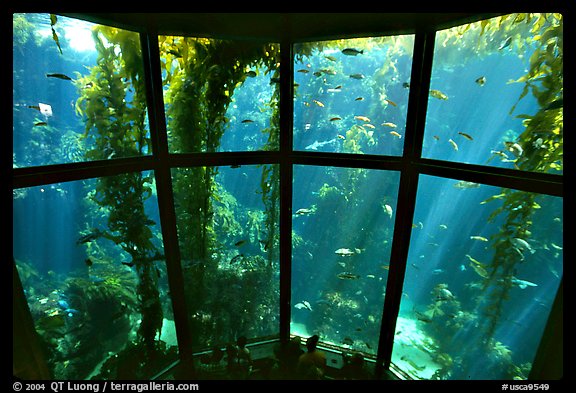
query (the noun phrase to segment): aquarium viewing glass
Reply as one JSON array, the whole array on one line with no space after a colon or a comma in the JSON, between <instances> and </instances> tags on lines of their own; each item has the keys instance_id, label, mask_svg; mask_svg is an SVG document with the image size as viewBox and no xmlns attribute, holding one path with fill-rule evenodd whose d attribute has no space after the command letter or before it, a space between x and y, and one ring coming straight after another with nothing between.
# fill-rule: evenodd
<instances>
[{"instance_id":1,"label":"aquarium viewing glass","mask_svg":"<svg viewBox=\"0 0 576 393\"><path fill-rule=\"evenodd\" d=\"M150 154L145 90L143 82L143 65L140 48L139 34L53 14L13 14L13 167L36 166L139 156ZM131 141L130 147L118 140ZM107 135L103 139L96 135Z\"/></svg>"},{"instance_id":2,"label":"aquarium viewing glass","mask_svg":"<svg viewBox=\"0 0 576 393\"><path fill-rule=\"evenodd\" d=\"M562 60L563 30L561 20L557 16L537 14L530 19L524 14L511 14L504 17L472 23L437 32L422 157L540 172L562 173L563 147L562 141L563 125L563 65Z\"/></svg>"},{"instance_id":3,"label":"aquarium viewing glass","mask_svg":"<svg viewBox=\"0 0 576 393\"><path fill-rule=\"evenodd\" d=\"M405 129L414 38L413 34L396 36L352 39L295 44L294 51L294 150L363 154L402 155Z\"/></svg>"},{"instance_id":4,"label":"aquarium viewing glass","mask_svg":"<svg viewBox=\"0 0 576 393\"><path fill-rule=\"evenodd\" d=\"M561 198L424 175L420 179L404 288L399 318L397 322L393 358L394 363L416 378L431 379L526 379L528 375L563 273L563 206ZM467 220L458 220L462 213L466 212Z\"/></svg>"},{"instance_id":5,"label":"aquarium viewing glass","mask_svg":"<svg viewBox=\"0 0 576 393\"><path fill-rule=\"evenodd\" d=\"M249 42L172 36L159 36L164 99L170 151L176 153L271 150L278 150L278 128L279 44L254 44Z\"/></svg>"},{"instance_id":6,"label":"aquarium viewing glass","mask_svg":"<svg viewBox=\"0 0 576 393\"><path fill-rule=\"evenodd\" d=\"M187 303L192 311L191 320L192 346L197 349L234 342L238 336L255 337L277 336L279 329L278 309L279 299L278 221L278 181L276 177L278 167L273 165L244 165L240 167L208 167L180 168L172 170L179 240Z\"/></svg>"},{"instance_id":7,"label":"aquarium viewing glass","mask_svg":"<svg viewBox=\"0 0 576 393\"><path fill-rule=\"evenodd\" d=\"M97 14L83 16L91 22L55 14L13 14L13 161L11 169L14 284L13 295L31 316L23 331L34 329L44 353L35 364L45 362L52 379L151 379L178 360L196 359L201 352L235 342L242 335L256 346L319 334L321 346L335 352L361 352L379 376L388 371L414 379L526 379L548 348L540 343L556 314L563 274L563 15L518 13L443 25L441 30L426 22L422 30L385 28L386 36L366 30L352 35L288 36L279 44L238 34L238 39L205 31L204 38L172 33L120 21L111 13L109 23L135 31L106 26ZM291 72L280 78L280 65Z\"/></svg>"},{"instance_id":8,"label":"aquarium viewing glass","mask_svg":"<svg viewBox=\"0 0 576 393\"><path fill-rule=\"evenodd\" d=\"M376 353L389 265L399 179L399 173L358 168L345 168L310 166L296 166L294 170L292 257L292 308L291 333L305 337L317 333L324 342L371 354Z\"/></svg>"},{"instance_id":9,"label":"aquarium viewing glass","mask_svg":"<svg viewBox=\"0 0 576 393\"><path fill-rule=\"evenodd\" d=\"M118 176L46 185L20 189L14 194L13 211L13 254L36 330L45 346L49 366L55 379L115 378L114 374L107 374L105 362L113 354L129 349L134 356L138 355L133 343L158 337L164 342L168 356L155 364L148 364L149 372L157 372L177 358L178 353L171 303L169 297L155 187L150 173L131 173ZM149 189L141 198L134 199L135 194L111 193L114 182L134 186L140 184ZM145 330L150 325L152 337L148 337Z\"/></svg>"}]
</instances>

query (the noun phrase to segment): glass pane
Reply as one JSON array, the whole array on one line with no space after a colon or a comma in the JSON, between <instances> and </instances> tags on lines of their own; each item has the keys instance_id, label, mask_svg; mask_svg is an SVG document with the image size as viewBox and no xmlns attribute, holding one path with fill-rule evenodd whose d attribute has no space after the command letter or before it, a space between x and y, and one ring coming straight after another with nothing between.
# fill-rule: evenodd
<instances>
[{"instance_id":1,"label":"glass pane","mask_svg":"<svg viewBox=\"0 0 576 393\"><path fill-rule=\"evenodd\" d=\"M26 188L14 190L13 231L14 257L36 329L45 347L49 366L55 379L147 379L177 359L177 344L168 287L154 181L152 173L131 173L124 175Z\"/></svg>"},{"instance_id":2,"label":"glass pane","mask_svg":"<svg viewBox=\"0 0 576 393\"><path fill-rule=\"evenodd\" d=\"M415 215L400 313L397 323L392 361L414 377L428 379L527 379L563 273L563 198L422 175L419 183Z\"/></svg>"},{"instance_id":3,"label":"glass pane","mask_svg":"<svg viewBox=\"0 0 576 393\"><path fill-rule=\"evenodd\" d=\"M292 256L292 307L291 333L305 337L318 333L321 341L371 354L376 354L383 307L385 288L388 272L399 180L399 173L386 171L362 169L307 166L295 166L294 173Z\"/></svg>"},{"instance_id":4,"label":"glass pane","mask_svg":"<svg viewBox=\"0 0 576 393\"><path fill-rule=\"evenodd\" d=\"M558 174L562 172L563 160L563 22L560 14L510 14L441 31L436 34L434 58L422 157Z\"/></svg>"},{"instance_id":5,"label":"glass pane","mask_svg":"<svg viewBox=\"0 0 576 393\"><path fill-rule=\"evenodd\" d=\"M174 169L172 173L173 178L180 249L184 276L187 307L190 311L192 343L194 350L200 350L217 345L222 348L228 343L235 343L238 337L244 336L249 339L279 334L279 270L278 247L279 167L275 165L249 166L237 167L199 167Z\"/></svg>"},{"instance_id":6,"label":"glass pane","mask_svg":"<svg viewBox=\"0 0 576 393\"><path fill-rule=\"evenodd\" d=\"M414 37L413 35L397 36L303 43L295 45L294 84L294 150L300 150L368 154L402 155L405 128Z\"/></svg>"},{"instance_id":7,"label":"glass pane","mask_svg":"<svg viewBox=\"0 0 576 393\"><path fill-rule=\"evenodd\" d=\"M137 156L150 153L148 126L146 118L146 101L142 60L139 37L137 33L50 14L13 14L13 167L34 166Z\"/></svg>"},{"instance_id":8,"label":"glass pane","mask_svg":"<svg viewBox=\"0 0 576 393\"><path fill-rule=\"evenodd\" d=\"M164 99L170 151L176 153L231 151L277 150L279 134L278 114L279 84L279 45L199 38L167 36L159 36Z\"/></svg>"}]
</instances>

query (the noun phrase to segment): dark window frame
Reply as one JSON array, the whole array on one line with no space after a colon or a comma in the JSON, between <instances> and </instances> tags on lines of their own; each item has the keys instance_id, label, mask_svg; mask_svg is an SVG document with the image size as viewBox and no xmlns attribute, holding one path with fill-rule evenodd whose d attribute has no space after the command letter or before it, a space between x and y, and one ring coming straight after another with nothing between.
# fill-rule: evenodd
<instances>
[{"instance_id":1,"label":"dark window frame","mask_svg":"<svg viewBox=\"0 0 576 393\"><path fill-rule=\"evenodd\" d=\"M382 321L376 360L377 375L390 368L395 329L403 287L419 178L421 174L473 182L560 197L564 196L562 175L528 172L425 158L421 157L436 31L450 27L496 16L487 14L456 20L440 25L420 25L408 29L415 37L403 156L356 155L337 153L324 153L293 150L293 80L294 74L293 39L288 35L280 38L281 73L280 86L280 149L275 151L169 154L164 110L158 41L159 29L152 22L145 26L128 26L96 16L69 14L73 17L132 30L140 34L145 72L152 153L147 156L99 161L73 163L9 169L12 189L113 175L130 172L152 170L156 178L158 201L171 296L178 337L180 358L184 361L192 358L191 340L187 322L188 314L184 300L184 289L177 235L171 173L171 169L179 167L264 164L278 164L280 168L280 321L279 338L282 343L290 340L292 225L293 165L336 166L388 170L401 172L387 288L382 314ZM372 32L359 35L368 37L379 35ZM399 30L385 34L400 34ZM339 36L330 39L351 37Z\"/></svg>"}]
</instances>

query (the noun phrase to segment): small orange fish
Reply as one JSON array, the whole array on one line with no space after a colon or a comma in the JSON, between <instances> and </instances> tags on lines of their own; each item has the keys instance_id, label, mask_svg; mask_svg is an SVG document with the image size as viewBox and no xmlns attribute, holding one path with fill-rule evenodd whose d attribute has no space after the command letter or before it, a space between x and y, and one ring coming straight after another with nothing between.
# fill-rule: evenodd
<instances>
[{"instance_id":1,"label":"small orange fish","mask_svg":"<svg viewBox=\"0 0 576 393\"><path fill-rule=\"evenodd\" d=\"M394 123L390 122L386 122L381 124L384 126L386 126L391 128L395 128L398 126Z\"/></svg>"},{"instance_id":2,"label":"small orange fish","mask_svg":"<svg viewBox=\"0 0 576 393\"><path fill-rule=\"evenodd\" d=\"M402 137L400 133L399 135L399 133L395 131L391 131L390 134L400 139Z\"/></svg>"},{"instance_id":3,"label":"small orange fish","mask_svg":"<svg viewBox=\"0 0 576 393\"><path fill-rule=\"evenodd\" d=\"M314 103L320 107L324 107L325 105L321 102L317 100L312 100Z\"/></svg>"},{"instance_id":4,"label":"small orange fish","mask_svg":"<svg viewBox=\"0 0 576 393\"><path fill-rule=\"evenodd\" d=\"M474 138L470 135L466 133L460 132L457 133L467 139L472 141L473 139Z\"/></svg>"},{"instance_id":5,"label":"small orange fish","mask_svg":"<svg viewBox=\"0 0 576 393\"><path fill-rule=\"evenodd\" d=\"M393 101L388 99L384 99L384 101L385 101L389 104L395 107L397 107L397 104Z\"/></svg>"},{"instance_id":6,"label":"small orange fish","mask_svg":"<svg viewBox=\"0 0 576 393\"><path fill-rule=\"evenodd\" d=\"M370 119L368 117L364 116L354 116L355 119L366 122L367 123L371 122L370 121Z\"/></svg>"}]
</instances>

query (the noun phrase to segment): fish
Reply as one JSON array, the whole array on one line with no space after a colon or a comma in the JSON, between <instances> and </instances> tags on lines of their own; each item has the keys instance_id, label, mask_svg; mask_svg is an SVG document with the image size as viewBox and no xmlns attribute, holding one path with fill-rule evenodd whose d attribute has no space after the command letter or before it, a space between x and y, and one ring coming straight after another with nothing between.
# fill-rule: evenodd
<instances>
[{"instance_id":1,"label":"fish","mask_svg":"<svg viewBox=\"0 0 576 393\"><path fill-rule=\"evenodd\" d=\"M345 140L346 139L345 136L344 136L340 134L338 134L337 137L338 139Z\"/></svg>"},{"instance_id":2,"label":"fish","mask_svg":"<svg viewBox=\"0 0 576 393\"><path fill-rule=\"evenodd\" d=\"M312 100L314 103L320 107L324 107L325 105L321 102L317 100L313 99L315 100Z\"/></svg>"},{"instance_id":3,"label":"fish","mask_svg":"<svg viewBox=\"0 0 576 393\"><path fill-rule=\"evenodd\" d=\"M340 88L330 88L326 90L328 91L326 92L331 93L338 93L342 91Z\"/></svg>"},{"instance_id":4,"label":"fish","mask_svg":"<svg viewBox=\"0 0 576 393\"><path fill-rule=\"evenodd\" d=\"M257 76L257 73L253 70L251 70L249 71L244 74L248 77L249 77L253 78Z\"/></svg>"},{"instance_id":5,"label":"fish","mask_svg":"<svg viewBox=\"0 0 576 393\"><path fill-rule=\"evenodd\" d=\"M393 211L392 207L388 204L385 204L383 207L385 212L389 217L391 219L393 215Z\"/></svg>"},{"instance_id":6,"label":"fish","mask_svg":"<svg viewBox=\"0 0 576 393\"><path fill-rule=\"evenodd\" d=\"M352 56L356 56L359 54L363 54L363 50L359 50L352 48L346 48L342 50L342 53L345 55Z\"/></svg>"},{"instance_id":7,"label":"fish","mask_svg":"<svg viewBox=\"0 0 576 393\"><path fill-rule=\"evenodd\" d=\"M356 115L358 116L354 116L354 119L366 122L367 123L369 123L371 121L368 117L364 116Z\"/></svg>"},{"instance_id":8,"label":"fish","mask_svg":"<svg viewBox=\"0 0 576 393\"><path fill-rule=\"evenodd\" d=\"M103 234L100 230L96 229L93 229L92 231L87 234L80 237L76 242L77 246L78 245L93 241L97 239L102 236L103 236Z\"/></svg>"},{"instance_id":9,"label":"fish","mask_svg":"<svg viewBox=\"0 0 576 393\"><path fill-rule=\"evenodd\" d=\"M239 254L235 256L230 260L230 264L231 264L237 261L242 258L243 258L243 254Z\"/></svg>"},{"instance_id":10,"label":"fish","mask_svg":"<svg viewBox=\"0 0 576 393\"><path fill-rule=\"evenodd\" d=\"M391 131L390 134L400 139L402 138L402 135L395 131Z\"/></svg>"},{"instance_id":11,"label":"fish","mask_svg":"<svg viewBox=\"0 0 576 393\"><path fill-rule=\"evenodd\" d=\"M307 73L311 72L307 69L300 69L298 70L297 71L297 72L302 73Z\"/></svg>"},{"instance_id":12,"label":"fish","mask_svg":"<svg viewBox=\"0 0 576 393\"><path fill-rule=\"evenodd\" d=\"M85 265L89 267L93 266L93 260L89 257L87 258L86 258L84 262L85 262Z\"/></svg>"},{"instance_id":13,"label":"fish","mask_svg":"<svg viewBox=\"0 0 576 393\"><path fill-rule=\"evenodd\" d=\"M337 60L334 56L328 55L326 55L325 58L331 61L336 62Z\"/></svg>"},{"instance_id":14,"label":"fish","mask_svg":"<svg viewBox=\"0 0 576 393\"><path fill-rule=\"evenodd\" d=\"M477 274L483 278L488 278L488 273L485 268L481 265L477 264L471 262L470 265Z\"/></svg>"},{"instance_id":15,"label":"fish","mask_svg":"<svg viewBox=\"0 0 576 393\"><path fill-rule=\"evenodd\" d=\"M55 78L63 80L71 80L73 79L64 74L58 73L50 73L45 75L47 76L45 77L54 78Z\"/></svg>"},{"instance_id":16,"label":"fish","mask_svg":"<svg viewBox=\"0 0 576 393\"><path fill-rule=\"evenodd\" d=\"M475 80L475 84L476 83L480 86L484 86L484 85L486 82L486 78L483 76L480 77Z\"/></svg>"},{"instance_id":17,"label":"fish","mask_svg":"<svg viewBox=\"0 0 576 393\"><path fill-rule=\"evenodd\" d=\"M458 151L458 145L451 139L448 140L448 141L452 146L455 151Z\"/></svg>"},{"instance_id":18,"label":"fish","mask_svg":"<svg viewBox=\"0 0 576 393\"><path fill-rule=\"evenodd\" d=\"M357 73L349 75L350 78L358 80L364 79L366 77L362 74L360 73Z\"/></svg>"},{"instance_id":19,"label":"fish","mask_svg":"<svg viewBox=\"0 0 576 393\"><path fill-rule=\"evenodd\" d=\"M302 208L300 209L299 209L294 213L297 215L307 215L313 213L313 211L312 209Z\"/></svg>"},{"instance_id":20,"label":"fish","mask_svg":"<svg viewBox=\"0 0 576 393\"><path fill-rule=\"evenodd\" d=\"M433 97L442 100L448 100L448 96L442 92L438 90L433 90L430 90L429 94Z\"/></svg>"},{"instance_id":21,"label":"fish","mask_svg":"<svg viewBox=\"0 0 576 393\"><path fill-rule=\"evenodd\" d=\"M389 270L390 266L388 265L381 265L381 268L385 270Z\"/></svg>"},{"instance_id":22,"label":"fish","mask_svg":"<svg viewBox=\"0 0 576 393\"><path fill-rule=\"evenodd\" d=\"M440 290L439 288L436 298L436 300L441 301L447 301L455 299L455 296L449 290L445 288L441 288Z\"/></svg>"},{"instance_id":23,"label":"fish","mask_svg":"<svg viewBox=\"0 0 576 393\"><path fill-rule=\"evenodd\" d=\"M50 117L54 114L53 113L51 106L47 104L39 103L37 107L37 109L35 105L34 108L35 109L39 110L40 113L46 117Z\"/></svg>"},{"instance_id":24,"label":"fish","mask_svg":"<svg viewBox=\"0 0 576 393\"><path fill-rule=\"evenodd\" d=\"M322 73L330 75L335 75L338 73L333 69L320 69L322 70L318 70Z\"/></svg>"},{"instance_id":25,"label":"fish","mask_svg":"<svg viewBox=\"0 0 576 393\"><path fill-rule=\"evenodd\" d=\"M358 97L353 101L362 101L365 99L362 97Z\"/></svg>"},{"instance_id":26,"label":"fish","mask_svg":"<svg viewBox=\"0 0 576 393\"><path fill-rule=\"evenodd\" d=\"M306 309L310 311L313 311L309 302L305 300L304 301L297 303L294 307L298 309Z\"/></svg>"},{"instance_id":27,"label":"fish","mask_svg":"<svg viewBox=\"0 0 576 393\"><path fill-rule=\"evenodd\" d=\"M526 250L533 254L535 253L535 251L526 240L519 238L512 238L511 241L514 246L518 249L522 251Z\"/></svg>"},{"instance_id":28,"label":"fish","mask_svg":"<svg viewBox=\"0 0 576 393\"><path fill-rule=\"evenodd\" d=\"M458 132L458 134L471 141L473 140L473 137L470 135L466 133L462 132Z\"/></svg>"},{"instance_id":29,"label":"fish","mask_svg":"<svg viewBox=\"0 0 576 393\"><path fill-rule=\"evenodd\" d=\"M393 101L388 99L384 99L384 101L385 101L389 104L395 107L397 107L397 104Z\"/></svg>"},{"instance_id":30,"label":"fish","mask_svg":"<svg viewBox=\"0 0 576 393\"><path fill-rule=\"evenodd\" d=\"M456 188L463 189L472 188L476 188L480 187L480 184L478 183L466 181L460 181L452 185Z\"/></svg>"},{"instance_id":31,"label":"fish","mask_svg":"<svg viewBox=\"0 0 576 393\"><path fill-rule=\"evenodd\" d=\"M510 46L512 40L512 36L510 36L508 37L500 43L500 47L499 45L498 50L501 50L509 46Z\"/></svg>"},{"instance_id":32,"label":"fish","mask_svg":"<svg viewBox=\"0 0 576 393\"><path fill-rule=\"evenodd\" d=\"M339 248L341 249L337 249L334 253L340 256L345 257L351 256L356 254L356 252L351 250L347 248Z\"/></svg>"},{"instance_id":33,"label":"fish","mask_svg":"<svg viewBox=\"0 0 576 393\"><path fill-rule=\"evenodd\" d=\"M35 123L34 122L34 126L47 126L48 124L48 123L44 121L40 121Z\"/></svg>"},{"instance_id":34,"label":"fish","mask_svg":"<svg viewBox=\"0 0 576 393\"><path fill-rule=\"evenodd\" d=\"M448 229L448 226L445 224L441 224L440 223L439 228L444 230Z\"/></svg>"},{"instance_id":35,"label":"fish","mask_svg":"<svg viewBox=\"0 0 576 393\"><path fill-rule=\"evenodd\" d=\"M245 119L240 122L243 124L253 123L255 121L250 119L249 119Z\"/></svg>"},{"instance_id":36,"label":"fish","mask_svg":"<svg viewBox=\"0 0 576 393\"><path fill-rule=\"evenodd\" d=\"M328 144L332 144L332 143L336 142L336 138L329 140L320 142L316 141L313 143L305 147L306 150L317 150L318 148Z\"/></svg>"},{"instance_id":37,"label":"fish","mask_svg":"<svg viewBox=\"0 0 576 393\"><path fill-rule=\"evenodd\" d=\"M347 280L355 280L360 278L360 276L356 274L345 272L341 273L340 273L336 276L340 279Z\"/></svg>"},{"instance_id":38,"label":"fish","mask_svg":"<svg viewBox=\"0 0 576 393\"><path fill-rule=\"evenodd\" d=\"M405 82L402 84L403 88L410 88L410 84L409 82Z\"/></svg>"},{"instance_id":39,"label":"fish","mask_svg":"<svg viewBox=\"0 0 576 393\"><path fill-rule=\"evenodd\" d=\"M237 247L240 247L246 244L247 240L242 240L238 241L235 243L233 244Z\"/></svg>"},{"instance_id":40,"label":"fish","mask_svg":"<svg viewBox=\"0 0 576 393\"><path fill-rule=\"evenodd\" d=\"M397 128L397 125L395 123L389 122L385 122L381 124L381 125L392 128Z\"/></svg>"},{"instance_id":41,"label":"fish","mask_svg":"<svg viewBox=\"0 0 576 393\"><path fill-rule=\"evenodd\" d=\"M481 266L485 266L482 263L472 257L468 254L464 255L473 263L476 265Z\"/></svg>"},{"instance_id":42,"label":"fish","mask_svg":"<svg viewBox=\"0 0 576 393\"><path fill-rule=\"evenodd\" d=\"M432 322L432 318L427 315L427 314L419 312L415 310L414 311L415 315L418 320L423 322L428 323Z\"/></svg>"},{"instance_id":43,"label":"fish","mask_svg":"<svg viewBox=\"0 0 576 393\"><path fill-rule=\"evenodd\" d=\"M490 153L494 156L490 158L490 160L495 156L498 156L502 158L500 159L507 159L509 158L507 154L501 150L491 150Z\"/></svg>"},{"instance_id":44,"label":"fish","mask_svg":"<svg viewBox=\"0 0 576 393\"><path fill-rule=\"evenodd\" d=\"M433 135L433 138L437 141L441 140L440 139L440 137L436 135Z\"/></svg>"},{"instance_id":45,"label":"fish","mask_svg":"<svg viewBox=\"0 0 576 393\"><path fill-rule=\"evenodd\" d=\"M512 277L511 282L516 285L521 289L524 289L528 287L528 286L533 287L537 287L538 285L529 281L517 279L516 277Z\"/></svg>"},{"instance_id":46,"label":"fish","mask_svg":"<svg viewBox=\"0 0 576 393\"><path fill-rule=\"evenodd\" d=\"M372 129L373 129L377 128L373 125L368 123L363 125L365 126L364 127Z\"/></svg>"},{"instance_id":47,"label":"fish","mask_svg":"<svg viewBox=\"0 0 576 393\"><path fill-rule=\"evenodd\" d=\"M470 236L471 241L472 240L476 240L486 242L488 241L488 239L484 237L480 236Z\"/></svg>"},{"instance_id":48,"label":"fish","mask_svg":"<svg viewBox=\"0 0 576 393\"><path fill-rule=\"evenodd\" d=\"M563 247L559 246L554 243L550 243L550 244L554 249L559 250L563 250Z\"/></svg>"}]
</instances>

